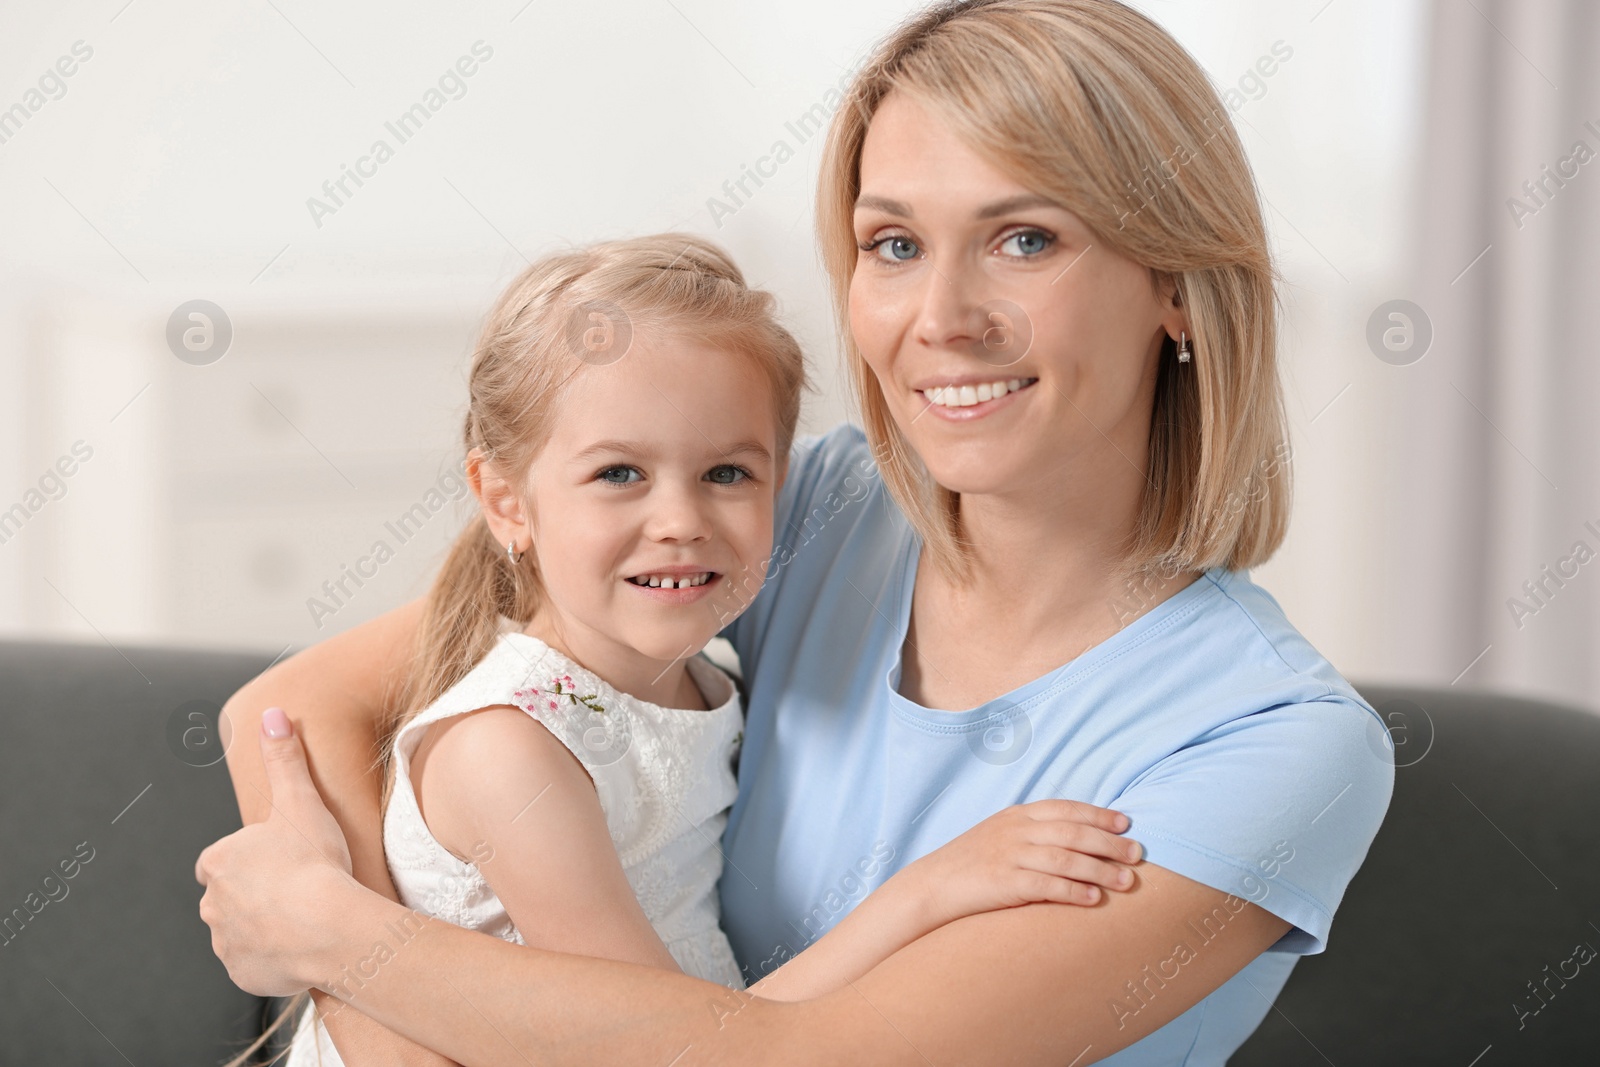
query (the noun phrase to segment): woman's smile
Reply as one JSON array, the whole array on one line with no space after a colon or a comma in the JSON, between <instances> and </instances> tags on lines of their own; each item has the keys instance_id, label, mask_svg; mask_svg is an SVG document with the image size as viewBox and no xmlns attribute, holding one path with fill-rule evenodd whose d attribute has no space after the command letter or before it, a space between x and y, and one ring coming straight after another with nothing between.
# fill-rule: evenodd
<instances>
[{"instance_id":1,"label":"woman's smile","mask_svg":"<svg viewBox=\"0 0 1600 1067\"><path fill-rule=\"evenodd\" d=\"M1036 377L974 379L970 377L942 379L943 384L923 385L914 388L912 393L926 405L923 410L948 421L968 422L1015 405L1024 399L1020 396L1039 382Z\"/></svg>"}]
</instances>

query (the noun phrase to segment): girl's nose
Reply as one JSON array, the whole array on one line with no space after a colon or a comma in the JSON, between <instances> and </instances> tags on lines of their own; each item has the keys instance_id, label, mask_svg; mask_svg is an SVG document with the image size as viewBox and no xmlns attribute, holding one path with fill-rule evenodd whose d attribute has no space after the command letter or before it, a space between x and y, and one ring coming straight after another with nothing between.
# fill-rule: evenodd
<instances>
[{"instance_id":1,"label":"girl's nose","mask_svg":"<svg viewBox=\"0 0 1600 1067\"><path fill-rule=\"evenodd\" d=\"M695 489L660 485L651 496L649 517L644 531L651 540L689 543L708 539L711 534L711 523L701 503L699 494Z\"/></svg>"}]
</instances>

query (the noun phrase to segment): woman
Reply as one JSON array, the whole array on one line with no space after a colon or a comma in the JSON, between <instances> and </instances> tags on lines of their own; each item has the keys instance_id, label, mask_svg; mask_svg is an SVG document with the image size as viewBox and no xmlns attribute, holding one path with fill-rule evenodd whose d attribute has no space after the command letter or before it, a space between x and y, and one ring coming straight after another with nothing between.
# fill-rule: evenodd
<instances>
[{"instance_id":1,"label":"woman","mask_svg":"<svg viewBox=\"0 0 1600 1067\"><path fill-rule=\"evenodd\" d=\"M1378 828L1393 786L1391 750L1375 715L1244 573L1278 547L1288 518L1284 426L1275 359L1273 273L1252 176L1220 102L1191 58L1155 24L1112 0L998 0L931 9L888 38L835 114L819 184L818 227L865 425L799 444L790 460L767 587L728 629L751 688L738 795L724 840L723 923L751 980L823 932L879 879L1008 805L1055 795L1125 811L1147 852L1137 887L1091 908L1034 904L960 919L911 944L836 996L784 1005L620 963L507 946L453 927L410 928L383 871L371 761L383 681L403 666L417 615L412 605L279 665L229 702L234 725L252 729L268 702L292 710L315 768L307 777L298 737L264 738L265 774L242 742L229 755L249 819L273 815L210 847L197 866L214 945L239 984L262 993L325 985L359 962L365 984L340 986L352 1032L389 1029L464 1063L1010 1063L1221 1064L1261 1020L1299 955L1323 950L1332 914Z\"/></svg>"}]
</instances>

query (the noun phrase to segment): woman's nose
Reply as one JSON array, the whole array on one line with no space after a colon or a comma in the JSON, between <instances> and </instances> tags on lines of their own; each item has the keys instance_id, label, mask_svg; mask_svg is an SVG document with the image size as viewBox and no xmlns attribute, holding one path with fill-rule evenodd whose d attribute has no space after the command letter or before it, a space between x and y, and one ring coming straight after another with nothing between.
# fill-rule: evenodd
<instances>
[{"instance_id":1,"label":"woman's nose","mask_svg":"<svg viewBox=\"0 0 1600 1067\"><path fill-rule=\"evenodd\" d=\"M958 262L938 263L930 258L927 271L921 272L921 290L915 330L916 339L926 345L937 348L969 348L979 337L984 325L978 321L978 300L975 294L976 283L971 270Z\"/></svg>"}]
</instances>

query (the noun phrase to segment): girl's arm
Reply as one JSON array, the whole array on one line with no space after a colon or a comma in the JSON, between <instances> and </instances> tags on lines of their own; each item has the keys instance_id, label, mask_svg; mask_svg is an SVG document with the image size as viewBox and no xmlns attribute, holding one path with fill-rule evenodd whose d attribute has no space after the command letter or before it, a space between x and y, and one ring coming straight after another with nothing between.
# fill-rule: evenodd
<instances>
[{"instance_id":1,"label":"girl's arm","mask_svg":"<svg viewBox=\"0 0 1600 1067\"><path fill-rule=\"evenodd\" d=\"M906 866L873 892L814 944L751 987L750 992L770 1000L805 1001L844 988L905 947L946 924L967 916L1038 902L1092 905L1100 900L1100 886L1121 891L1131 889L1135 878L1128 864L1139 862L1143 850L1136 842L1115 836L1128 828L1128 817L1118 812L1070 800L1046 800L1008 807L931 853Z\"/></svg>"},{"instance_id":2,"label":"girl's arm","mask_svg":"<svg viewBox=\"0 0 1600 1067\"><path fill-rule=\"evenodd\" d=\"M381 776L373 770L380 716L405 671L424 603L417 600L309 648L272 667L246 685L227 701L219 726L242 820L247 825L265 820L271 812L270 792L257 738L262 711L271 706L294 707L297 731L304 739L310 773L348 843L354 878L390 900L398 900L384 859L379 812ZM440 1067L454 1062L391 1031L319 990L311 993L326 1027L347 1065L394 1064Z\"/></svg>"},{"instance_id":3,"label":"girl's arm","mask_svg":"<svg viewBox=\"0 0 1600 1067\"><path fill-rule=\"evenodd\" d=\"M430 727L412 760L412 778L426 822L435 839L464 862L475 862L530 946L677 970L623 873L590 777L570 751L522 709L506 706L480 710ZM1120 813L1072 801L1050 800L1006 809L897 873L817 942L750 990L773 1000L803 1000L842 988L922 936L962 916L1039 901L1091 904L1098 900L1097 884L1126 890L1132 883L1131 870L1099 856L1134 862L1140 853L1136 843L1115 836L1128 822Z\"/></svg>"},{"instance_id":4,"label":"girl's arm","mask_svg":"<svg viewBox=\"0 0 1600 1067\"><path fill-rule=\"evenodd\" d=\"M425 822L435 839L459 859L475 864L529 946L675 970L679 969L643 911L624 872L590 776L578 759L538 721L520 708L497 705L431 725L411 761L411 778Z\"/></svg>"}]
</instances>

